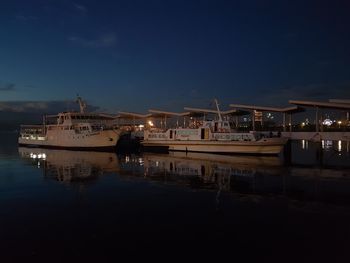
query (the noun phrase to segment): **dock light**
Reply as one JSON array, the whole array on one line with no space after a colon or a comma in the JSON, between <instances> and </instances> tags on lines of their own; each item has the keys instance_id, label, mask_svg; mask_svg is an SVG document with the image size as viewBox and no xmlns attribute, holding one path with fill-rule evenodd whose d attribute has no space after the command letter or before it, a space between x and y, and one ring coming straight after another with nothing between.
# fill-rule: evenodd
<instances>
[{"instance_id":1,"label":"dock light","mask_svg":"<svg viewBox=\"0 0 350 263\"><path fill-rule=\"evenodd\" d=\"M339 129L342 123L342 121L338 121L337 124L338 122L338 124Z\"/></svg>"},{"instance_id":2,"label":"dock light","mask_svg":"<svg viewBox=\"0 0 350 263\"><path fill-rule=\"evenodd\" d=\"M154 125L152 121L148 121L148 123L152 128Z\"/></svg>"},{"instance_id":3,"label":"dock light","mask_svg":"<svg viewBox=\"0 0 350 263\"><path fill-rule=\"evenodd\" d=\"M301 127L304 127L305 126L305 122L302 122L301 125Z\"/></svg>"},{"instance_id":4,"label":"dock light","mask_svg":"<svg viewBox=\"0 0 350 263\"><path fill-rule=\"evenodd\" d=\"M331 122L333 121L329 119L325 119L323 122L323 125L330 126L331 126L333 122Z\"/></svg>"}]
</instances>

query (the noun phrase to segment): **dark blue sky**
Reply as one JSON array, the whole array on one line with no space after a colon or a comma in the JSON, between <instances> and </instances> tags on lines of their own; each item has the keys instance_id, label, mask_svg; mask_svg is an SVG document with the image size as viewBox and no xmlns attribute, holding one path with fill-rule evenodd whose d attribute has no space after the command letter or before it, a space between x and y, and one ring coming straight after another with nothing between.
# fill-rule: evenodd
<instances>
[{"instance_id":1,"label":"dark blue sky","mask_svg":"<svg viewBox=\"0 0 350 263\"><path fill-rule=\"evenodd\" d=\"M0 9L0 110L8 110L18 104L9 101L56 101L74 99L77 92L90 103L108 111L143 111L152 108L180 111L183 106L207 106L212 98L218 98L222 105L233 103L245 103L274 106L285 105L289 99L321 100L331 98L350 98L350 1L286 1L282 0L202 1L163 1L126 1L10 0L3 0ZM31 105L35 107L46 107L43 103Z\"/></svg>"}]
</instances>

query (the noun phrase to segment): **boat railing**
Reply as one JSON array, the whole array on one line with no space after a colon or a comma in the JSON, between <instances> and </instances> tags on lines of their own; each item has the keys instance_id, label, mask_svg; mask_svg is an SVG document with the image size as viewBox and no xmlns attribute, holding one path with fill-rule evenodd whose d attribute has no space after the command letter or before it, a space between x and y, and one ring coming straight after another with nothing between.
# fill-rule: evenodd
<instances>
[{"instance_id":1,"label":"boat railing","mask_svg":"<svg viewBox=\"0 0 350 263\"><path fill-rule=\"evenodd\" d=\"M46 139L45 132L45 127L42 125L21 125L20 128L20 137L24 139L39 140L44 140Z\"/></svg>"},{"instance_id":2,"label":"boat railing","mask_svg":"<svg viewBox=\"0 0 350 263\"><path fill-rule=\"evenodd\" d=\"M20 125L20 132L23 133L33 133L38 134L39 132L43 133L45 129L43 125Z\"/></svg>"}]
</instances>

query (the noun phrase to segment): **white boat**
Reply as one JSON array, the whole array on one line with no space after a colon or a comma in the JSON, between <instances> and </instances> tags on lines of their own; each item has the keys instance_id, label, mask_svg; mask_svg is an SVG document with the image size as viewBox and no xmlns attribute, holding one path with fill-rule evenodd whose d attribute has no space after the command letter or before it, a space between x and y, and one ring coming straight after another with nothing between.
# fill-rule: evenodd
<instances>
[{"instance_id":1,"label":"white boat","mask_svg":"<svg viewBox=\"0 0 350 263\"><path fill-rule=\"evenodd\" d=\"M144 133L144 140L140 143L147 149L166 149L170 151L200 152L213 153L236 154L263 154L278 155L282 150L287 141L287 139L279 137L271 138L267 138L256 132L248 132L244 133L240 132L235 132L231 126L230 122L222 119L219 107L217 101L215 100L217 110L218 120L204 121L199 127L193 128L180 128L168 129L164 131L154 130L146 130Z\"/></svg>"},{"instance_id":2,"label":"white boat","mask_svg":"<svg viewBox=\"0 0 350 263\"><path fill-rule=\"evenodd\" d=\"M30 146L52 148L79 149L95 149L104 150L114 148L119 140L120 134L120 130L114 128L112 124L113 124L114 117L109 115L96 113L85 113L86 104L79 96L77 100L80 107L80 112L61 112L56 115L44 116L44 120L42 125L21 125L20 134L18 140L19 145L24 146Z\"/></svg>"}]
</instances>

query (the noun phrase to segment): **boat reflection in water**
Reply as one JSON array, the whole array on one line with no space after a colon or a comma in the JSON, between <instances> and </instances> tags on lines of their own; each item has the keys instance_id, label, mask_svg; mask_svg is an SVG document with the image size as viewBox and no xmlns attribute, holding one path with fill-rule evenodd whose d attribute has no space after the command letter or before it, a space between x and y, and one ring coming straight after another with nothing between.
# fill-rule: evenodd
<instances>
[{"instance_id":1,"label":"boat reflection in water","mask_svg":"<svg viewBox=\"0 0 350 263\"><path fill-rule=\"evenodd\" d=\"M141 176L146 180L156 181L168 185L182 185L195 190L206 189L215 191L219 194L224 192L234 194L239 198L251 198L256 201L259 197L276 198L281 198L289 201L314 202L350 205L350 169L331 169L314 166L284 166L282 161L279 157L233 156L198 153L173 152L168 154L158 154L144 153L142 158L136 155L125 156L119 160L120 168L124 175L135 176Z\"/></svg>"},{"instance_id":2,"label":"boat reflection in water","mask_svg":"<svg viewBox=\"0 0 350 263\"><path fill-rule=\"evenodd\" d=\"M258 174L280 175L283 168L281 161L278 157L234 156L199 153L172 152L167 155L161 154L154 154L144 153L144 175L154 178L161 176L167 175L168 182L172 180L176 181L180 180L186 184L198 188L209 188L230 191L232 187L232 180L235 178L240 178L243 180L252 180Z\"/></svg>"},{"instance_id":3,"label":"boat reflection in water","mask_svg":"<svg viewBox=\"0 0 350 263\"><path fill-rule=\"evenodd\" d=\"M19 148L20 156L39 168L43 169L45 177L70 183L94 180L103 180L103 174L113 175L122 180L128 180L131 184L136 180L142 180L156 182L161 185L174 186L180 186L188 189L199 190L203 189L220 193L224 192L238 195L245 198L268 197L282 197L288 200L325 202L350 205L350 169L333 169L311 166L284 166L280 157L264 156L233 156L198 153L173 152L168 154L155 154L151 153L122 155L108 152L88 152L27 148Z\"/></svg>"},{"instance_id":4,"label":"boat reflection in water","mask_svg":"<svg viewBox=\"0 0 350 263\"><path fill-rule=\"evenodd\" d=\"M98 152L80 151L58 150L35 148L19 147L19 153L21 157L30 161L39 168L43 168L45 176L56 180L65 182L84 181L98 178L100 176L105 173L112 172L116 172L118 168L118 159L115 153L111 152Z\"/></svg>"}]
</instances>

